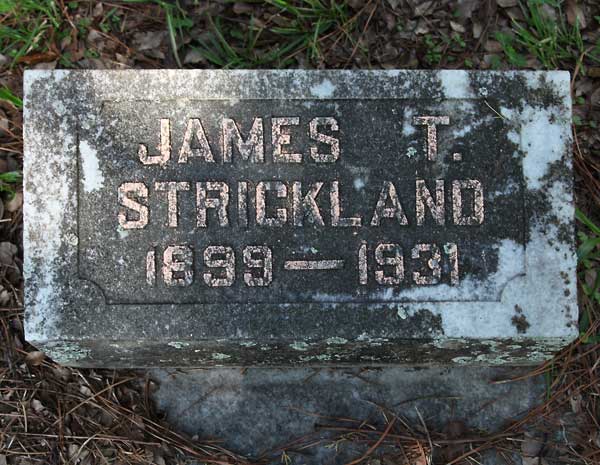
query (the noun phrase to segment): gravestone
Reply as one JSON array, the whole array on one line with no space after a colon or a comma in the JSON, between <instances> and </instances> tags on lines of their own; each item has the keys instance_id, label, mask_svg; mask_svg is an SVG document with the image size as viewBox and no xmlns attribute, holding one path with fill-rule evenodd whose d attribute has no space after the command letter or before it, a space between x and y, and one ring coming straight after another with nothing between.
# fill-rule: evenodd
<instances>
[{"instance_id":1,"label":"gravestone","mask_svg":"<svg viewBox=\"0 0 600 465\"><path fill-rule=\"evenodd\" d=\"M26 333L28 340L61 363L85 366L165 366L432 363L535 363L550 356L577 335L577 319L572 184L569 74L565 72L366 71L139 71L27 71L25 77L25 277Z\"/></svg>"}]
</instances>

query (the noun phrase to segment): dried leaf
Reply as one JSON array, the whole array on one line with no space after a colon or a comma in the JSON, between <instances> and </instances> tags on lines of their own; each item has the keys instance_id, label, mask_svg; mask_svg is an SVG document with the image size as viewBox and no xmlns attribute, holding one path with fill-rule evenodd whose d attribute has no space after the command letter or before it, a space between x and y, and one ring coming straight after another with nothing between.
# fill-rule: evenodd
<instances>
[{"instance_id":1,"label":"dried leaf","mask_svg":"<svg viewBox=\"0 0 600 465\"><path fill-rule=\"evenodd\" d=\"M79 453L80 447L78 444L69 444L68 449L68 456L70 460L73 460L77 458Z\"/></svg>"},{"instance_id":2,"label":"dried leaf","mask_svg":"<svg viewBox=\"0 0 600 465\"><path fill-rule=\"evenodd\" d=\"M52 371L54 375L55 376L62 381L65 382L69 381L71 377L71 371L66 367L61 366L57 366L52 368Z\"/></svg>"},{"instance_id":3,"label":"dried leaf","mask_svg":"<svg viewBox=\"0 0 600 465\"><path fill-rule=\"evenodd\" d=\"M4 110L0 109L0 137L4 137L8 135L9 123L8 117L4 111Z\"/></svg>"},{"instance_id":4,"label":"dried leaf","mask_svg":"<svg viewBox=\"0 0 600 465\"><path fill-rule=\"evenodd\" d=\"M484 43L484 48L487 52L492 53L498 53L502 52L503 48L500 42L493 40L487 40L485 44Z\"/></svg>"},{"instance_id":5,"label":"dried leaf","mask_svg":"<svg viewBox=\"0 0 600 465\"><path fill-rule=\"evenodd\" d=\"M1 290L0 291L0 306L7 306L10 301L11 295L4 287L0 286Z\"/></svg>"},{"instance_id":6,"label":"dried leaf","mask_svg":"<svg viewBox=\"0 0 600 465\"><path fill-rule=\"evenodd\" d=\"M458 15L462 18L466 19L470 19L474 10L480 4L480 0L459 0L457 4Z\"/></svg>"},{"instance_id":7,"label":"dried leaf","mask_svg":"<svg viewBox=\"0 0 600 465\"><path fill-rule=\"evenodd\" d=\"M578 414L582 412L582 398L580 394L578 393L573 393L570 397L569 401L571 406L571 409L573 413Z\"/></svg>"},{"instance_id":8,"label":"dried leaf","mask_svg":"<svg viewBox=\"0 0 600 465\"><path fill-rule=\"evenodd\" d=\"M0 264L7 266L13 265L14 261L14 257L18 251L17 246L10 242L0 242Z\"/></svg>"},{"instance_id":9,"label":"dried leaf","mask_svg":"<svg viewBox=\"0 0 600 465\"><path fill-rule=\"evenodd\" d=\"M59 47L60 50L63 51L72 44L72 39L73 39L71 35L66 35L61 41Z\"/></svg>"},{"instance_id":10,"label":"dried leaf","mask_svg":"<svg viewBox=\"0 0 600 465\"><path fill-rule=\"evenodd\" d=\"M600 448L600 431L593 431L591 435L590 442L591 442L598 448Z\"/></svg>"},{"instance_id":11,"label":"dried leaf","mask_svg":"<svg viewBox=\"0 0 600 465\"><path fill-rule=\"evenodd\" d=\"M566 14L568 23L572 26L578 25L580 29L585 29L587 25L585 15L581 6L577 4L577 0L568 0L566 6Z\"/></svg>"},{"instance_id":12,"label":"dried leaf","mask_svg":"<svg viewBox=\"0 0 600 465\"><path fill-rule=\"evenodd\" d=\"M186 54L184 58L184 64L189 64L206 63L206 59L202 53L202 52L197 49L193 48L186 53Z\"/></svg>"},{"instance_id":13,"label":"dried leaf","mask_svg":"<svg viewBox=\"0 0 600 465\"><path fill-rule=\"evenodd\" d=\"M600 87L599 87L591 94L590 98L590 102L592 106L600 106Z\"/></svg>"},{"instance_id":14,"label":"dried leaf","mask_svg":"<svg viewBox=\"0 0 600 465\"><path fill-rule=\"evenodd\" d=\"M45 354L43 352L39 351L34 351L28 353L25 359L25 361L28 365L33 366L37 366L41 365L45 358Z\"/></svg>"},{"instance_id":15,"label":"dried leaf","mask_svg":"<svg viewBox=\"0 0 600 465\"><path fill-rule=\"evenodd\" d=\"M29 65L51 62L57 58L57 54L51 50L47 52L39 53L34 53L20 57L17 60L18 63Z\"/></svg>"},{"instance_id":16,"label":"dried leaf","mask_svg":"<svg viewBox=\"0 0 600 465\"><path fill-rule=\"evenodd\" d=\"M419 35L424 35L430 32L430 30L426 22L422 20L420 20L415 30L414 29L414 34Z\"/></svg>"},{"instance_id":17,"label":"dried leaf","mask_svg":"<svg viewBox=\"0 0 600 465\"><path fill-rule=\"evenodd\" d=\"M483 27L481 23L477 21L473 21L472 28L472 32L473 36L475 39L479 39L481 36L483 29Z\"/></svg>"},{"instance_id":18,"label":"dried leaf","mask_svg":"<svg viewBox=\"0 0 600 465\"><path fill-rule=\"evenodd\" d=\"M598 78L600 77L600 67L589 67L587 71L587 74L589 77Z\"/></svg>"},{"instance_id":19,"label":"dried leaf","mask_svg":"<svg viewBox=\"0 0 600 465\"><path fill-rule=\"evenodd\" d=\"M450 25L452 30L459 33L465 33L466 31L465 27L461 24L457 22L453 21L450 21Z\"/></svg>"},{"instance_id":20,"label":"dried leaf","mask_svg":"<svg viewBox=\"0 0 600 465\"><path fill-rule=\"evenodd\" d=\"M83 395L87 397L91 397L93 394L93 393L90 388L84 385L81 385L79 388L79 392Z\"/></svg>"},{"instance_id":21,"label":"dried leaf","mask_svg":"<svg viewBox=\"0 0 600 465\"><path fill-rule=\"evenodd\" d=\"M138 51L151 50L158 48L166 38L167 34L165 31L149 31L147 32L142 32L134 34L134 42L136 45Z\"/></svg>"},{"instance_id":22,"label":"dried leaf","mask_svg":"<svg viewBox=\"0 0 600 465\"><path fill-rule=\"evenodd\" d=\"M43 404L38 399L34 399L32 400L31 401L31 407L35 413L39 413L43 411L45 408Z\"/></svg>"},{"instance_id":23,"label":"dried leaf","mask_svg":"<svg viewBox=\"0 0 600 465\"><path fill-rule=\"evenodd\" d=\"M496 0L498 6L502 8L508 8L513 7L518 5L518 0Z\"/></svg>"},{"instance_id":24,"label":"dried leaf","mask_svg":"<svg viewBox=\"0 0 600 465\"><path fill-rule=\"evenodd\" d=\"M598 270L597 272L597 269L589 269L585 270L584 277L585 282L588 287L592 288L596 282Z\"/></svg>"},{"instance_id":25,"label":"dried leaf","mask_svg":"<svg viewBox=\"0 0 600 465\"><path fill-rule=\"evenodd\" d=\"M16 192L12 199L6 201L5 203L5 207L8 212L15 212L21 208L23 204L23 194L20 190L19 192Z\"/></svg>"},{"instance_id":26,"label":"dried leaf","mask_svg":"<svg viewBox=\"0 0 600 465\"><path fill-rule=\"evenodd\" d=\"M57 64L57 60L52 60L54 61L44 61L33 65L33 69L40 70L52 70L56 69Z\"/></svg>"},{"instance_id":27,"label":"dried leaf","mask_svg":"<svg viewBox=\"0 0 600 465\"><path fill-rule=\"evenodd\" d=\"M396 18L392 13L386 12L383 14L383 18L386 25L386 27L388 31L392 31L396 28L396 24L397 24Z\"/></svg>"},{"instance_id":28,"label":"dried leaf","mask_svg":"<svg viewBox=\"0 0 600 465\"><path fill-rule=\"evenodd\" d=\"M540 5L541 15L552 21L557 22L558 20L558 14L557 10L554 6L544 2L541 2Z\"/></svg>"},{"instance_id":29,"label":"dried leaf","mask_svg":"<svg viewBox=\"0 0 600 465\"><path fill-rule=\"evenodd\" d=\"M237 15L247 14L251 14L254 10L254 6L244 3L236 2L233 7L233 12Z\"/></svg>"},{"instance_id":30,"label":"dried leaf","mask_svg":"<svg viewBox=\"0 0 600 465\"><path fill-rule=\"evenodd\" d=\"M522 22L526 21L526 19L521 8L517 7L512 7L514 8L509 8L505 10L505 12L511 20L516 21Z\"/></svg>"},{"instance_id":31,"label":"dried leaf","mask_svg":"<svg viewBox=\"0 0 600 465\"><path fill-rule=\"evenodd\" d=\"M428 12L432 6L434 2L430 0L428 1L417 2L415 7L414 8L414 16L421 16Z\"/></svg>"},{"instance_id":32,"label":"dried leaf","mask_svg":"<svg viewBox=\"0 0 600 465\"><path fill-rule=\"evenodd\" d=\"M104 10L102 2L97 2L94 7L92 12L92 16L96 18L102 16Z\"/></svg>"},{"instance_id":33,"label":"dried leaf","mask_svg":"<svg viewBox=\"0 0 600 465\"><path fill-rule=\"evenodd\" d=\"M93 43L102 41L104 38L102 34L98 31L93 29L90 31L87 36L87 40L88 42L93 44Z\"/></svg>"}]
</instances>

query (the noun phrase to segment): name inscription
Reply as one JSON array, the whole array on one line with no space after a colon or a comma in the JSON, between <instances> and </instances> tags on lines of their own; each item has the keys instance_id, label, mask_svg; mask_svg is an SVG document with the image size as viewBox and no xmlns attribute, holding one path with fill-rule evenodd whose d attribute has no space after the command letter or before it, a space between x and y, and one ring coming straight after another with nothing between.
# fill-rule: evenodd
<instances>
[{"instance_id":1,"label":"name inscription","mask_svg":"<svg viewBox=\"0 0 600 465\"><path fill-rule=\"evenodd\" d=\"M79 276L95 283L109 304L168 304L336 302L401 302L428 299L458 301L497 300L506 281L523 272L524 219L521 165L507 125L481 100L334 99L330 100L175 100L155 102L105 102L101 109L102 129L96 124L80 137L95 140L95 160L88 160L84 145L80 165L84 168L98 164L102 183L82 171L79 192ZM499 270L500 252L513 254L511 269ZM498 248L506 237L511 250Z\"/></svg>"},{"instance_id":2,"label":"name inscription","mask_svg":"<svg viewBox=\"0 0 600 465\"><path fill-rule=\"evenodd\" d=\"M344 199L344 186L339 179L321 179L309 182L302 180L263 180L255 182L242 178L234 182L216 178L194 181L175 179L155 182L125 181L118 186L118 224L125 231L145 229L153 220L170 229L189 227L190 220L200 235L204 228L221 228L225 238L231 226L270 228L379 228L385 222L398 227L424 226L428 217L438 226L445 227L447 219L454 226L469 228L483 224L485 215L484 187L479 179L424 179L417 177L410 186L415 212L410 218L400 196L394 179L378 180L378 195L370 199L367 215L347 214L341 206L349 204ZM316 167L343 162L344 142L338 134L343 123L333 116L315 117L308 120L305 128L310 142L303 150L293 151L292 133L306 117L255 117L250 121L237 121L233 118L220 118L218 150L212 148L200 117L187 119L182 134L174 133L170 118L161 118L157 125L159 143L154 154L147 143L139 143L136 158L142 166L177 164L220 164L232 166L234 162L253 164L312 164ZM310 259L283 258L282 269L287 272L335 271L346 268L349 262L353 263L356 283L364 287L371 280L379 286L400 286L404 283L425 286L439 283L445 270L450 285L458 285L460 281L460 253L456 243L416 242L408 251L395 242L370 243L359 241L355 250L340 250L340 255L323 257L312 255ZM251 287L269 287L274 280L273 244L247 244L237 247L215 243L196 248L194 244L183 243L149 248L144 262L146 285L189 286L196 280L209 287L230 287L238 280ZM424 157L430 163L438 162L438 130L452 124L450 115L419 115L413 117L412 124L423 129ZM195 218L182 218L179 205L182 198L194 199ZM166 218L153 214L152 197L166 204ZM460 164L463 155L453 152L452 161ZM179 150L174 150L172 141L180 138ZM270 132L270 143L265 142L265 131Z\"/></svg>"}]
</instances>

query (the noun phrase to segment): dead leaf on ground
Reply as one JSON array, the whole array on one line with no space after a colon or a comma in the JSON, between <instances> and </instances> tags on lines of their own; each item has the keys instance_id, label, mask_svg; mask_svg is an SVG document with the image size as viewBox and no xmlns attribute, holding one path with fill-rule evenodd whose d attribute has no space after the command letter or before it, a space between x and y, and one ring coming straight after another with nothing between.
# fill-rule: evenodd
<instances>
[{"instance_id":1,"label":"dead leaf on ground","mask_svg":"<svg viewBox=\"0 0 600 465\"><path fill-rule=\"evenodd\" d=\"M237 15L247 14L251 14L255 10L254 6L244 3L236 2L233 7L233 12Z\"/></svg>"},{"instance_id":2,"label":"dead leaf on ground","mask_svg":"<svg viewBox=\"0 0 600 465\"><path fill-rule=\"evenodd\" d=\"M184 64L190 64L205 63L207 62L202 52L201 53L198 49L192 48L186 54L184 58Z\"/></svg>"},{"instance_id":3,"label":"dead leaf on ground","mask_svg":"<svg viewBox=\"0 0 600 465\"><path fill-rule=\"evenodd\" d=\"M432 0L427 1L417 2L414 8L414 16L422 16L429 12L434 3Z\"/></svg>"},{"instance_id":4,"label":"dead leaf on ground","mask_svg":"<svg viewBox=\"0 0 600 465\"><path fill-rule=\"evenodd\" d=\"M40 53L35 53L23 56L18 58L16 62L22 64L31 65L41 63L51 62L59 56L55 52L51 51Z\"/></svg>"},{"instance_id":5,"label":"dead leaf on ground","mask_svg":"<svg viewBox=\"0 0 600 465\"><path fill-rule=\"evenodd\" d=\"M578 393L573 393L570 398L570 401L571 409L574 413L578 414L582 412L582 398L580 394Z\"/></svg>"},{"instance_id":6,"label":"dead leaf on ground","mask_svg":"<svg viewBox=\"0 0 600 465\"><path fill-rule=\"evenodd\" d=\"M465 33L466 31L465 27L461 24L457 22L453 21L450 21L450 25L452 30L459 33Z\"/></svg>"},{"instance_id":7,"label":"dead leaf on ground","mask_svg":"<svg viewBox=\"0 0 600 465\"><path fill-rule=\"evenodd\" d=\"M101 17L104 11L104 10L102 2L97 2L92 12L92 16L95 18Z\"/></svg>"},{"instance_id":8,"label":"dead leaf on ground","mask_svg":"<svg viewBox=\"0 0 600 465\"><path fill-rule=\"evenodd\" d=\"M166 38L166 31L149 31L145 32L135 33L133 41L138 51L152 50L158 48Z\"/></svg>"},{"instance_id":9,"label":"dead leaf on ground","mask_svg":"<svg viewBox=\"0 0 600 465\"><path fill-rule=\"evenodd\" d=\"M31 406L33 410L35 413L39 413L43 412L45 408L41 401L40 401L37 399L33 399L31 402Z\"/></svg>"},{"instance_id":10,"label":"dead leaf on ground","mask_svg":"<svg viewBox=\"0 0 600 465\"><path fill-rule=\"evenodd\" d=\"M513 7L518 5L518 0L496 0L498 6L502 8L508 8Z\"/></svg>"},{"instance_id":11,"label":"dead leaf on ground","mask_svg":"<svg viewBox=\"0 0 600 465\"><path fill-rule=\"evenodd\" d=\"M587 74L589 77L598 78L600 77L600 67L589 67L587 71Z\"/></svg>"},{"instance_id":12,"label":"dead leaf on ground","mask_svg":"<svg viewBox=\"0 0 600 465\"><path fill-rule=\"evenodd\" d=\"M576 0L567 0L566 5L566 14L568 23L572 26L578 25L581 30L585 29L587 26L585 15L582 8Z\"/></svg>"},{"instance_id":13,"label":"dead leaf on ground","mask_svg":"<svg viewBox=\"0 0 600 465\"><path fill-rule=\"evenodd\" d=\"M498 53L502 52L503 48L500 42L493 40L489 40L485 42L484 48L485 50L490 53Z\"/></svg>"},{"instance_id":14,"label":"dead leaf on ground","mask_svg":"<svg viewBox=\"0 0 600 465\"><path fill-rule=\"evenodd\" d=\"M8 134L9 126L9 121L5 111L1 109L0 110L0 137L4 137L10 135Z\"/></svg>"},{"instance_id":15,"label":"dead leaf on ground","mask_svg":"<svg viewBox=\"0 0 600 465\"><path fill-rule=\"evenodd\" d=\"M21 191L17 192L16 192L14 196L10 199L4 202L5 210L11 213L15 212L21 208L23 204L23 194Z\"/></svg>"},{"instance_id":16,"label":"dead leaf on ground","mask_svg":"<svg viewBox=\"0 0 600 465\"><path fill-rule=\"evenodd\" d=\"M25 359L25 361L28 365L33 366L37 366L41 365L45 358L45 354L43 352L39 351L34 351L28 353Z\"/></svg>"},{"instance_id":17,"label":"dead leaf on ground","mask_svg":"<svg viewBox=\"0 0 600 465\"><path fill-rule=\"evenodd\" d=\"M0 264L7 266L11 266L14 262L14 256L18 253L18 249L16 245L10 242L4 241L6 242L0 242Z\"/></svg>"},{"instance_id":18,"label":"dead leaf on ground","mask_svg":"<svg viewBox=\"0 0 600 465\"><path fill-rule=\"evenodd\" d=\"M472 17L473 11L477 8L480 3L480 0L458 0L457 6L458 16L465 19L469 19Z\"/></svg>"}]
</instances>

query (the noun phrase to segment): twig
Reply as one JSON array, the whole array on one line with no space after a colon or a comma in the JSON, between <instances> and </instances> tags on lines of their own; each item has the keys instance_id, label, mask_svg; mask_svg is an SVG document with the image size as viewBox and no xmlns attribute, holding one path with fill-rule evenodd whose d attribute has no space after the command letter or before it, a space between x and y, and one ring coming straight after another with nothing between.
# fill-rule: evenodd
<instances>
[{"instance_id":1,"label":"twig","mask_svg":"<svg viewBox=\"0 0 600 465\"><path fill-rule=\"evenodd\" d=\"M346 465L355 465L361 462L367 458L373 451L377 449L382 442L389 433L393 426L396 420L396 417L392 417L391 421L389 421L387 426L385 430L381 435L379 439L367 450L363 456L358 459L351 461Z\"/></svg>"}]
</instances>

